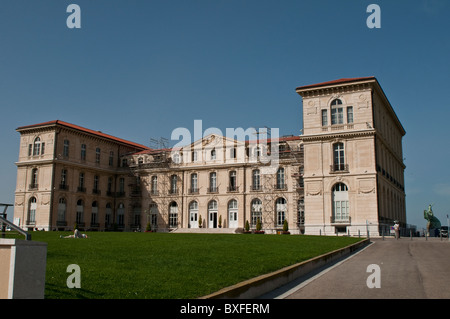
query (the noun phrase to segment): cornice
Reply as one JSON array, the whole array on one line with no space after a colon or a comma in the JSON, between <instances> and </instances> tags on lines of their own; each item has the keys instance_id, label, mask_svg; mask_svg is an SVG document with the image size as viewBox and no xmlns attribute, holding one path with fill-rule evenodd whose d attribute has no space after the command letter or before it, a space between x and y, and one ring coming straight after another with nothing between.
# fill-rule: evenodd
<instances>
[{"instance_id":1,"label":"cornice","mask_svg":"<svg viewBox=\"0 0 450 319\"><path fill-rule=\"evenodd\" d=\"M331 140L341 138L349 138L362 137L375 136L377 133L375 129L369 129L371 130L355 131L351 131L337 132L320 134L308 135L303 135L302 138L305 143L310 142L322 140Z\"/></svg>"}]
</instances>

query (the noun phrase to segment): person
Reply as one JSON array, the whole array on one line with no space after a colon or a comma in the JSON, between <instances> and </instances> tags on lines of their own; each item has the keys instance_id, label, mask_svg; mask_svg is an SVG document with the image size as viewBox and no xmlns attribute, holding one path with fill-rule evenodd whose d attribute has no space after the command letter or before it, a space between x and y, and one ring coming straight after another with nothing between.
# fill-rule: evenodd
<instances>
[{"instance_id":1,"label":"person","mask_svg":"<svg viewBox=\"0 0 450 319\"><path fill-rule=\"evenodd\" d=\"M395 238L398 240L400 237L400 232L399 234L400 227L398 221L396 221L394 227L395 234Z\"/></svg>"},{"instance_id":2,"label":"person","mask_svg":"<svg viewBox=\"0 0 450 319\"><path fill-rule=\"evenodd\" d=\"M73 235L66 236L62 236L61 234L60 238L87 238L89 237L85 234L80 233L77 228L76 230L75 228L74 233Z\"/></svg>"}]
</instances>

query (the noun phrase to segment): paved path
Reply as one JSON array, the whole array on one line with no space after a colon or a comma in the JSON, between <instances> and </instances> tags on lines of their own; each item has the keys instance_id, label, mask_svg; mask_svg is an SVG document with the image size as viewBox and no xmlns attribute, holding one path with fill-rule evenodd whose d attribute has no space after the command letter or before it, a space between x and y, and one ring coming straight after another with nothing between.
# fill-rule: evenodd
<instances>
[{"instance_id":1,"label":"paved path","mask_svg":"<svg viewBox=\"0 0 450 319\"><path fill-rule=\"evenodd\" d=\"M447 239L431 238L412 238L402 238L398 240L389 237L384 240L380 239L372 239L372 243L351 256L313 275L314 277L301 279L262 297L267 298L302 299L314 298L321 299L334 298L338 299L357 298L371 299L384 298L396 298L400 299L407 298L450 298L450 243ZM373 263L379 266L381 288L369 288L366 283L369 276L373 277L373 271L367 272L367 267Z\"/></svg>"}]
</instances>

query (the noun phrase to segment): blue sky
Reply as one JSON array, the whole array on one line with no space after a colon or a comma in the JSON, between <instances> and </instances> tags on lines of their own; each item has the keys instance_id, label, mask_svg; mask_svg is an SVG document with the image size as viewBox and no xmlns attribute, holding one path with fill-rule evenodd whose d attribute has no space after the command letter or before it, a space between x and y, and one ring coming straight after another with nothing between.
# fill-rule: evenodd
<instances>
[{"instance_id":1,"label":"blue sky","mask_svg":"<svg viewBox=\"0 0 450 319\"><path fill-rule=\"evenodd\" d=\"M14 203L19 136L15 129L20 126L58 119L148 145L151 138L169 137L176 127L185 127L193 131L194 120L202 119L204 128L217 127L225 132L226 128L271 127L280 129L280 134L299 134L302 127L301 98L295 92L295 87L347 77L376 76L407 132L403 141L408 222L424 228L423 210L431 203L438 218L446 225L446 214L450 214L449 120L450 116L448 97L450 81L450 21L448 17L450 2L446 0L345 1L203 0L166 1L122 0L71 1L53 0L30 1L2 0L0 6L0 101L1 115L0 138L2 149L0 160L0 202ZM73 2L81 7L81 29L68 29L66 7ZM381 11L381 29L368 29L366 7L372 3L379 4Z\"/></svg>"}]
</instances>

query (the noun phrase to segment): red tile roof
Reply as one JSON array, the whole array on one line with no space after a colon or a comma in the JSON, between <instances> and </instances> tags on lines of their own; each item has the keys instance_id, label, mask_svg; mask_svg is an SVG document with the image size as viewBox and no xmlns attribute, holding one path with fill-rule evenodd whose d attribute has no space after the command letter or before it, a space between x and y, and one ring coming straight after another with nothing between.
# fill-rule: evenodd
<instances>
[{"instance_id":1,"label":"red tile roof","mask_svg":"<svg viewBox=\"0 0 450 319\"><path fill-rule=\"evenodd\" d=\"M298 87L295 89L298 90L307 89L317 87L327 86L330 85L341 84L345 83L361 81L377 79L373 76L370 77L348 78L344 78L336 80L330 81L314 84Z\"/></svg>"},{"instance_id":2,"label":"red tile roof","mask_svg":"<svg viewBox=\"0 0 450 319\"><path fill-rule=\"evenodd\" d=\"M135 148L145 150L149 149L149 147L136 143L119 138L100 132L102 131L97 131L89 129L76 125L62 121L58 120L53 120L55 121L50 121L36 124L18 127L16 130L18 131L40 127L47 126L59 125L74 129L86 133L96 135L96 136L122 143Z\"/></svg>"}]
</instances>

